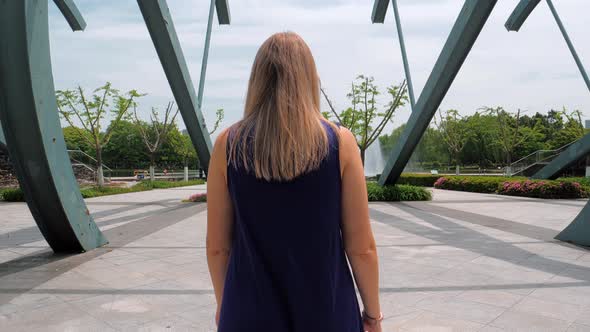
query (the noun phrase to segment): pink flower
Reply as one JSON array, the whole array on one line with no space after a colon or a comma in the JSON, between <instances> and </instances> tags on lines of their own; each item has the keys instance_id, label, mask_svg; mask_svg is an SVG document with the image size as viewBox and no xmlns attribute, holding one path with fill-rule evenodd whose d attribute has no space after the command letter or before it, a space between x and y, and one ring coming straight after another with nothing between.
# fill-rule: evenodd
<instances>
[{"instance_id":1,"label":"pink flower","mask_svg":"<svg viewBox=\"0 0 590 332\"><path fill-rule=\"evenodd\" d=\"M207 194L205 193L198 193L190 196L188 200L191 202L206 202L207 196Z\"/></svg>"}]
</instances>

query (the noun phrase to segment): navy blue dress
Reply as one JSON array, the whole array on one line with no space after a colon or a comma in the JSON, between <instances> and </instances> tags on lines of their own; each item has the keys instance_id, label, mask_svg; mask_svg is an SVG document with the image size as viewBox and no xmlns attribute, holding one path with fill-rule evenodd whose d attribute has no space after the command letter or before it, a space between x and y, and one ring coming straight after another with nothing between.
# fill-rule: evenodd
<instances>
[{"instance_id":1,"label":"navy blue dress","mask_svg":"<svg viewBox=\"0 0 590 332\"><path fill-rule=\"evenodd\" d=\"M233 240L220 315L219 332L362 332L361 316L351 273L347 263L341 235L341 180L337 134L326 124L330 144L329 153L317 170L304 174L289 182L269 182L258 178L241 167L227 166L228 185L234 210L234 227Z\"/></svg>"}]
</instances>

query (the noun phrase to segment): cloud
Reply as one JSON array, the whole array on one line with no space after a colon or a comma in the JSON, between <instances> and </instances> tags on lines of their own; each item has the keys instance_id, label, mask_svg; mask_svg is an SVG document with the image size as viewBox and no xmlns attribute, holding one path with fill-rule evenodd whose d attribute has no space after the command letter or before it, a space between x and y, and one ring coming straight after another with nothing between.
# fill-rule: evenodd
<instances>
[{"instance_id":1,"label":"cloud","mask_svg":"<svg viewBox=\"0 0 590 332\"><path fill-rule=\"evenodd\" d=\"M204 101L205 118L213 121L216 108L226 108L226 126L240 118L251 65L258 47L268 36L277 31L292 30L302 35L312 48L324 86L337 106L344 109L348 104L346 94L354 77L361 73L375 77L377 85L384 87L403 80L403 67L391 9L384 25L371 25L372 0L241 0L230 2L233 22L231 26L214 25ZM546 4L541 4L529 18L519 33L508 33L502 26L516 3L499 1L486 26L450 90L441 107L458 109L466 115L485 105L502 105L509 109L519 108L542 112L551 108L590 109L588 93ZM123 90L135 88L150 94L141 101L141 109L146 112L152 106L165 105L172 95L138 7L135 1L96 0L77 0L78 4L88 23L87 31L74 34L54 7L50 20L54 74L58 88L70 88L80 84L91 90L108 80ZM462 6L463 1L421 0L398 0L415 87L418 96ZM195 87L197 87L201 64L209 1L167 0L170 8ZM590 45L586 37L587 31L585 19L580 13L590 12L590 2L579 0L557 3L560 13L582 59L590 66ZM404 122L411 112L408 107L396 116L396 126Z\"/></svg>"}]
</instances>

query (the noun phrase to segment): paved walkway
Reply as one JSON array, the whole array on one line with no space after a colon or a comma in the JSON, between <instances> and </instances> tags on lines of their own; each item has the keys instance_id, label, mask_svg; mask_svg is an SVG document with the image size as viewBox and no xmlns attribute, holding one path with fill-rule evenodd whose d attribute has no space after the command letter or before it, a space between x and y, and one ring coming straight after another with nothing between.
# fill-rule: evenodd
<instances>
[{"instance_id":1,"label":"paved walkway","mask_svg":"<svg viewBox=\"0 0 590 332\"><path fill-rule=\"evenodd\" d=\"M590 331L590 251L555 241L553 237L574 218L584 205L584 200L550 201L434 190L434 202L396 203L376 203L369 205L381 261L381 289L386 331ZM88 204L98 223L111 242L107 247L75 256L57 256L52 254L37 229L25 204L0 203L0 331L213 331L214 298L208 275L205 256L205 233L206 205L179 201L204 188L197 186L89 199Z\"/></svg>"}]
</instances>

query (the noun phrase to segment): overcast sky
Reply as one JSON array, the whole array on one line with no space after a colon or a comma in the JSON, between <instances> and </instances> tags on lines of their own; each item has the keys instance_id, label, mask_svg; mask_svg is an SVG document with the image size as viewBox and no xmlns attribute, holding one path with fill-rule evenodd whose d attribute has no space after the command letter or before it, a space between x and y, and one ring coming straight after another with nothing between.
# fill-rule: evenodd
<instances>
[{"instance_id":1,"label":"overcast sky","mask_svg":"<svg viewBox=\"0 0 590 332\"><path fill-rule=\"evenodd\" d=\"M372 0L230 0L232 26L214 26L203 108L205 117L211 126L217 107L226 109L225 127L241 118L250 68L257 50L263 41L275 31L296 31L309 43L315 57L323 84L337 108L348 107L346 96L352 80L359 74L373 76L381 88L404 79L403 67L391 7L385 24L371 25ZM570 110L580 109L590 118L590 95L545 2L541 3L518 33L506 31L503 25L518 0L501 0L498 4L442 104L442 109L455 108L468 115L481 107L501 105L510 110L522 109L532 113L565 107ZM56 89L73 88L79 84L90 90L110 81L121 90L137 89L149 95L140 100L141 110L145 112L152 106L164 107L173 97L136 2L132 0L76 0L88 24L86 31L73 33L53 4L50 9L50 36ZM398 0L415 89L418 96L464 2L456 0ZM209 4L208 0L167 0L195 86L198 85ZM583 62L590 68L590 41L588 37L587 15L590 11L590 0L560 0L555 3ZM408 106L396 115L396 126L406 121L410 112Z\"/></svg>"}]
</instances>

